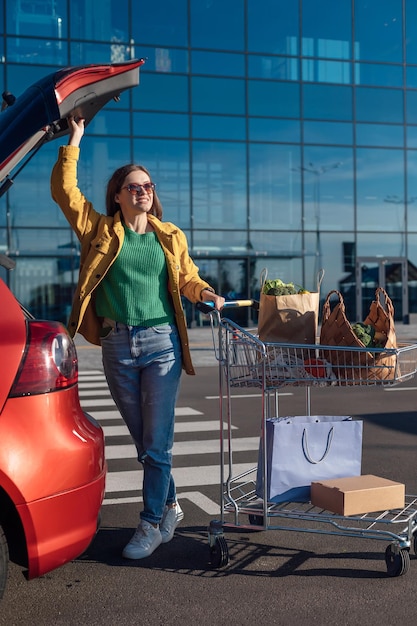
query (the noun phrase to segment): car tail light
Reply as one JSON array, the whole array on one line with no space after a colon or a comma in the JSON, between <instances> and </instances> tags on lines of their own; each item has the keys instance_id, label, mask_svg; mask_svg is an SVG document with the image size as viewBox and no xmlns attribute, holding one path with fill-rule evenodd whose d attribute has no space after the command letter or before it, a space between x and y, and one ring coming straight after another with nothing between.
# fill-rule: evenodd
<instances>
[{"instance_id":1,"label":"car tail light","mask_svg":"<svg viewBox=\"0 0 417 626\"><path fill-rule=\"evenodd\" d=\"M28 339L20 367L10 393L10 397L24 396L45 393L69 387L77 383L78 379L78 364L75 346L64 326L58 322L30 320L28 324Z\"/></svg>"}]
</instances>

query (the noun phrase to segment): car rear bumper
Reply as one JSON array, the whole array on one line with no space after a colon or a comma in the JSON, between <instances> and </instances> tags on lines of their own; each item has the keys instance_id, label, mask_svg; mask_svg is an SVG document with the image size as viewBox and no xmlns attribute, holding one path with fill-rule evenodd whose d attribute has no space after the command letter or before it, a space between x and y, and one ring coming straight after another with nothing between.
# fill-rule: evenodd
<instances>
[{"instance_id":1,"label":"car rear bumper","mask_svg":"<svg viewBox=\"0 0 417 626\"><path fill-rule=\"evenodd\" d=\"M97 531L97 524L101 505L104 497L105 487L105 468L101 475L94 481L86 485L73 490L19 506L18 511L24 525L27 543L28 561L28 575L30 579L44 574L79 556L89 546Z\"/></svg>"}]
</instances>

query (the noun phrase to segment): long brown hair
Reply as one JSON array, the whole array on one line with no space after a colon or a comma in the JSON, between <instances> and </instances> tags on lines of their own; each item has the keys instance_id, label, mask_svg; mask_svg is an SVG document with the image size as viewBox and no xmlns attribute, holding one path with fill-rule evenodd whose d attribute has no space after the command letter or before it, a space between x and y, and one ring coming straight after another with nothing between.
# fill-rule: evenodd
<instances>
[{"instance_id":1,"label":"long brown hair","mask_svg":"<svg viewBox=\"0 0 417 626\"><path fill-rule=\"evenodd\" d=\"M106 193L106 214L113 217L120 208L119 204L115 201L115 197L120 191L127 176L133 171L141 171L148 175L150 180L152 180L149 172L143 165L127 164L117 169L108 181ZM161 220L163 212L161 203L154 189L153 196L153 201L152 206L149 212Z\"/></svg>"}]
</instances>

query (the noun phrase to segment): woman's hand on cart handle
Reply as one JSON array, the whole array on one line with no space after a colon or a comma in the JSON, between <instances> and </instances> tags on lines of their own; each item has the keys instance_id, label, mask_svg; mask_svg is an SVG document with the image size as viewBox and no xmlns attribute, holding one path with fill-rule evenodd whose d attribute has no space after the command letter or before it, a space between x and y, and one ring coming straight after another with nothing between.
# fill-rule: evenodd
<instances>
[{"instance_id":1,"label":"woman's hand on cart handle","mask_svg":"<svg viewBox=\"0 0 417 626\"><path fill-rule=\"evenodd\" d=\"M241 300L225 301L223 305L222 309L227 308L250 307L257 309L259 308L259 302L255 300ZM195 307L202 312L207 314L211 313L214 309L214 303L210 301L205 302L198 302Z\"/></svg>"}]
</instances>

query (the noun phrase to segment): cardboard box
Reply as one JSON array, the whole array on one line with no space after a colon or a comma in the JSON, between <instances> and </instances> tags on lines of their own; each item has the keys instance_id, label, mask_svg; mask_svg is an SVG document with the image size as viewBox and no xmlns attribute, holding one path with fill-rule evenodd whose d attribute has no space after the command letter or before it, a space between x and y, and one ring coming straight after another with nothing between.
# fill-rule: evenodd
<instances>
[{"instance_id":1,"label":"cardboard box","mask_svg":"<svg viewBox=\"0 0 417 626\"><path fill-rule=\"evenodd\" d=\"M311 501L313 505L344 516L361 514L401 508L405 507L405 485L383 478L371 475L363 475L359 476L311 482Z\"/></svg>"}]
</instances>

